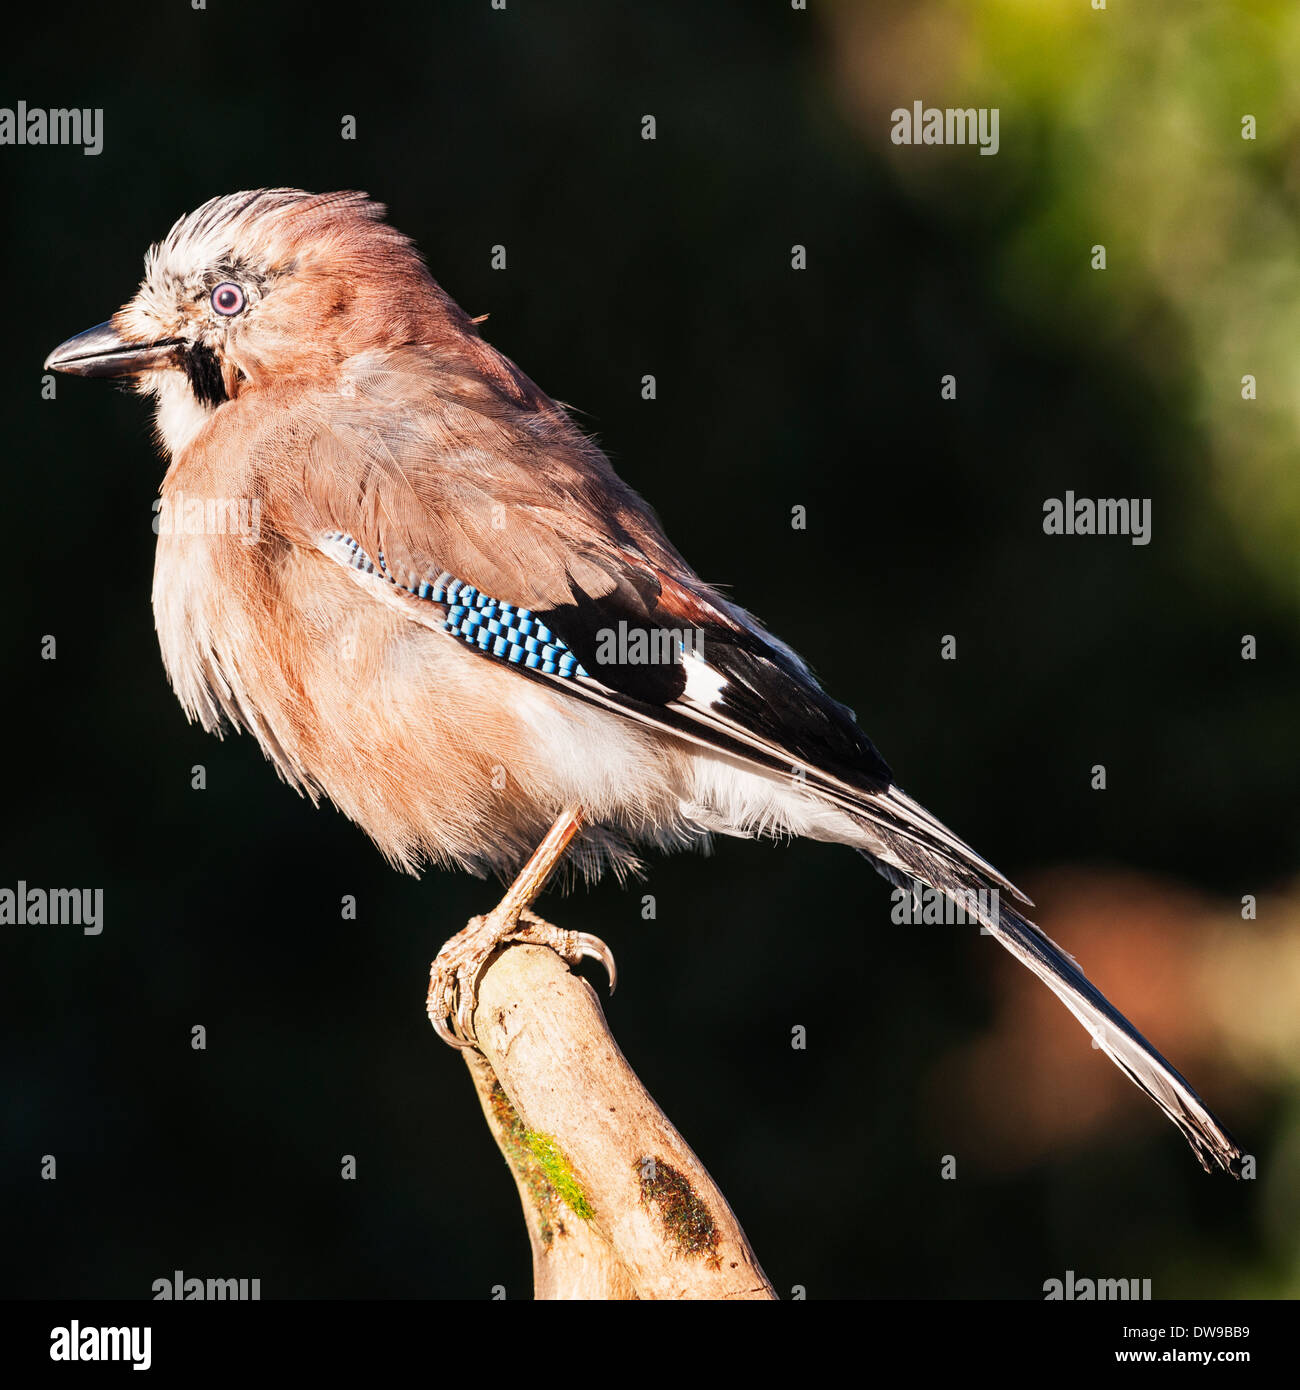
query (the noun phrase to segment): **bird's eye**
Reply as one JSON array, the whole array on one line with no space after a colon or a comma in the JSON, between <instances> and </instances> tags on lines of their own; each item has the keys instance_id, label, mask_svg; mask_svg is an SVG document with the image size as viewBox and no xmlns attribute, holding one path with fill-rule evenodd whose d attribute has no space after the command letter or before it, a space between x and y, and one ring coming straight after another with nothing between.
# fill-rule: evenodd
<instances>
[{"instance_id":1,"label":"bird's eye","mask_svg":"<svg viewBox=\"0 0 1300 1390\"><path fill-rule=\"evenodd\" d=\"M245 307L246 301L244 293L240 287L232 282L223 282L214 288L211 295L211 303L214 310L225 317L237 314Z\"/></svg>"}]
</instances>

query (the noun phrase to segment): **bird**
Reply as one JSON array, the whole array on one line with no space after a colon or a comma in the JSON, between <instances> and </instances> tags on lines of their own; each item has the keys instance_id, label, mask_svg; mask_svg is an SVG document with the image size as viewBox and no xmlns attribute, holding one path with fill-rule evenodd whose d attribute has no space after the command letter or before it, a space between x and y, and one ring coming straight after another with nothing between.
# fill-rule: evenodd
<instances>
[{"instance_id":1,"label":"bird","mask_svg":"<svg viewBox=\"0 0 1300 1390\"><path fill-rule=\"evenodd\" d=\"M895 887L971 907L982 928L1056 994L1102 1049L1181 1131L1204 1169L1241 1176L1244 1153L1188 1083L1087 978L1076 961L1026 916L1031 900L904 790L849 708L827 694L797 652L693 570L593 438L480 332L480 327L433 278L416 246L366 193L264 188L215 197L181 218L148 251L138 292L108 320L53 349L45 368L87 378L116 378L153 401L156 439L167 466L160 487L152 607L165 671L186 715L208 731L247 730L289 786L339 807L398 869L415 872L430 864L512 879L500 903L450 940L431 965L428 1016L447 1043L473 1048L477 977L495 950L513 939L550 945L570 964L593 957L616 979L612 953L596 936L554 928L532 906L558 867L572 877L638 873L645 853L707 846L713 836L808 838L853 848Z\"/></svg>"}]
</instances>

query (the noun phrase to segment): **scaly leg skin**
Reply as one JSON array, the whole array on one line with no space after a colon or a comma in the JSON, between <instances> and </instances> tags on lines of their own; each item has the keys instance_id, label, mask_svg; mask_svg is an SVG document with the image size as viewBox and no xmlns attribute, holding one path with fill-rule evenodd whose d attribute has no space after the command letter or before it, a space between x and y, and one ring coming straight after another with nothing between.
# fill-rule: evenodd
<instances>
[{"instance_id":1,"label":"scaly leg skin","mask_svg":"<svg viewBox=\"0 0 1300 1390\"><path fill-rule=\"evenodd\" d=\"M477 1003L477 982L489 958L503 944L514 941L547 946L573 967L585 956L602 961L609 977L612 995L618 978L612 953L602 941L590 934L558 929L529 910L583 822L581 807L570 807L560 816L496 908L484 916L473 918L465 928L446 943L432 963L426 1009L431 1023L441 1039L462 1051L478 1047L471 1020Z\"/></svg>"}]
</instances>

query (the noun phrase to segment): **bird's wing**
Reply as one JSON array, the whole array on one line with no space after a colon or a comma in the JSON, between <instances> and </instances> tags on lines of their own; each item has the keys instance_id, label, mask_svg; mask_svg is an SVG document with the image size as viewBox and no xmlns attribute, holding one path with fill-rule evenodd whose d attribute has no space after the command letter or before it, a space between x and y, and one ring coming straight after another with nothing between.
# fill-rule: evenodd
<instances>
[{"instance_id":1,"label":"bird's wing","mask_svg":"<svg viewBox=\"0 0 1300 1390\"><path fill-rule=\"evenodd\" d=\"M292 501L280 521L300 544L314 546L338 562L379 599L531 679L549 682L572 696L775 774L794 777L850 814L865 831L859 846L895 885L918 878L961 902L970 889L992 885L1027 901L1003 876L900 789L850 711L825 694L797 655L697 578L663 536L652 514L558 409L523 379L517 395L474 370L462 378L378 369L358 375L355 392L296 415L291 437L278 436L273 453L292 476L281 476L267 501ZM1180 1075L1088 981L1072 958L1018 911L978 909L979 919L1003 945L1052 988L1116 1063L1182 1129L1203 1165L1240 1173L1241 1151ZM618 632L620 622L646 635L689 632L696 641L651 665L602 652L601 633Z\"/></svg>"},{"instance_id":2,"label":"bird's wing","mask_svg":"<svg viewBox=\"0 0 1300 1390\"><path fill-rule=\"evenodd\" d=\"M319 547L385 599L532 678L560 684L567 693L809 787L902 844L906 862L931 868L939 886L968 875L1024 898L1002 875L895 785L888 767L847 708L826 694L797 655L699 579L665 538L653 514L560 409L538 393L530 400L484 374L480 367L416 350L375 362L359 361L343 390L294 413L293 435L268 441L260 472L281 472L269 498L297 543Z\"/></svg>"}]
</instances>

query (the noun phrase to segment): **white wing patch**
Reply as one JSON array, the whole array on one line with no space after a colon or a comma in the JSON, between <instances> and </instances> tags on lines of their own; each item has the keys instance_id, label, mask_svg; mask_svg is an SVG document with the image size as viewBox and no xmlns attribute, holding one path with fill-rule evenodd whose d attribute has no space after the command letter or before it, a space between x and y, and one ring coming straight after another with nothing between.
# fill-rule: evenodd
<instances>
[{"instance_id":1,"label":"white wing patch","mask_svg":"<svg viewBox=\"0 0 1300 1390\"><path fill-rule=\"evenodd\" d=\"M683 694L690 703L707 708L712 708L718 704L728 684L727 678L709 665L702 657L693 652L683 652L683 662L686 674L686 682Z\"/></svg>"}]
</instances>

